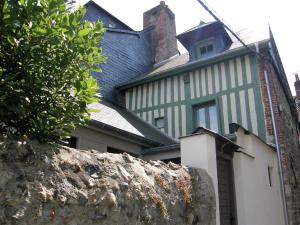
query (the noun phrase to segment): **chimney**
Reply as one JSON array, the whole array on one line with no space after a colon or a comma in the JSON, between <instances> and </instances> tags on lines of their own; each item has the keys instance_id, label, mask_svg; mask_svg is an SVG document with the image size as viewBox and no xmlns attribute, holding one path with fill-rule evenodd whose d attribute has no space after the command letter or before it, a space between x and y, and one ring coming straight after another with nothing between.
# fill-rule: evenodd
<instances>
[{"instance_id":1,"label":"chimney","mask_svg":"<svg viewBox=\"0 0 300 225\"><path fill-rule=\"evenodd\" d=\"M177 44L176 33L175 16L173 12L166 6L164 1L161 1L159 5L145 12L144 11L143 22L144 29L153 26L152 39L153 51L154 55L154 59L155 65L159 63L170 58L178 53Z\"/></svg>"},{"instance_id":2,"label":"chimney","mask_svg":"<svg viewBox=\"0 0 300 225\"><path fill-rule=\"evenodd\" d=\"M298 74L296 72L295 76L296 80L294 83L296 94L298 100L300 100L300 82Z\"/></svg>"}]
</instances>

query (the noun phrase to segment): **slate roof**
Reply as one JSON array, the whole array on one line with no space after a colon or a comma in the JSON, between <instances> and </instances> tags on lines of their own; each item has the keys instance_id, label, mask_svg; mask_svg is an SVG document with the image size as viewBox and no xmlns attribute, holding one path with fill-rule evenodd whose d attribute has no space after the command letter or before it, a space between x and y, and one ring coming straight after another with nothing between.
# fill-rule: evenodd
<instances>
[{"instance_id":1,"label":"slate roof","mask_svg":"<svg viewBox=\"0 0 300 225\"><path fill-rule=\"evenodd\" d=\"M120 89L124 89L134 85L137 82L143 81L148 79L152 77L160 77L161 74L174 70L188 66L192 64L199 63L206 61L210 61L224 55L230 54L235 52L241 49L246 49L234 36L229 34L233 42L229 48L221 53L215 55L209 58L202 59L191 61L189 59L189 54L187 53L173 57L169 60L166 60L166 62L158 67L153 68L152 70L137 77L119 86ZM255 43L261 43L265 42L269 40L269 36L268 29L265 30L265 32L253 33L255 32L248 29L243 29L235 33L244 41L244 43L255 48ZM189 30L188 32L197 28L200 26L205 26L212 23L208 23L206 24L202 24L196 27Z\"/></svg>"},{"instance_id":2,"label":"slate roof","mask_svg":"<svg viewBox=\"0 0 300 225\"><path fill-rule=\"evenodd\" d=\"M211 22L207 22L207 23L201 21L200 24L182 33L176 36L181 36L182 35L198 29L201 28L205 27L213 23L218 23L215 21Z\"/></svg>"},{"instance_id":3,"label":"slate roof","mask_svg":"<svg viewBox=\"0 0 300 225\"><path fill-rule=\"evenodd\" d=\"M134 31L133 29L122 21L120 20L109 12L99 5L95 2L95 1L91 0L84 4L84 6L88 7L87 6L91 5L91 6L96 8L101 11L106 13L109 17L113 19L121 25L122 25L123 28L128 30L130 31Z\"/></svg>"},{"instance_id":4,"label":"slate roof","mask_svg":"<svg viewBox=\"0 0 300 225\"><path fill-rule=\"evenodd\" d=\"M134 31L129 27L91 0L90 2L86 4L87 10L84 18L87 20L92 22L100 19L106 28L101 44L102 52L107 58L105 62L98 66L103 70L100 73L91 71L91 75L96 79L101 88L99 92L101 93L102 99L106 99L110 101L117 101L119 92L114 87L128 81L129 81L146 72L152 69L153 65L153 55L151 41L152 28L145 29L141 31ZM112 21L116 27L108 27Z\"/></svg>"},{"instance_id":5,"label":"slate roof","mask_svg":"<svg viewBox=\"0 0 300 225\"><path fill-rule=\"evenodd\" d=\"M100 129L104 127L111 128L106 130L124 135L128 137L135 138L139 139L140 141L149 143L152 142L154 146L169 145L179 143L175 140L157 129L152 125L145 121L140 118L133 113L124 108L108 102L103 102L99 103L95 103L88 106L93 109L97 109L100 111L95 113L91 113L91 120L88 124L98 125Z\"/></svg>"}]
</instances>

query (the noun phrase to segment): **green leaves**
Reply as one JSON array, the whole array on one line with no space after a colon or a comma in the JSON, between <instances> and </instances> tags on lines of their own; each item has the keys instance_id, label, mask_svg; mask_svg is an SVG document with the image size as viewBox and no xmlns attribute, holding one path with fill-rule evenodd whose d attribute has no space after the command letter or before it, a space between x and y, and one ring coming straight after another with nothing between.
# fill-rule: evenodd
<instances>
[{"instance_id":1,"label":"green leaves","mask_svg":"<svg viewBox=\"0 0 300 225\"><path fill-rule=\"evenodd\" d=\"M105 59L99 46L104 32L103 24L97 21L92 25L88 22L82 21L85 11L82 7L75 11L70 12L64 0L42 0L38 1L32 0L4 0L0 9L0 96L0 132L6 132L21 136L25 135L43 142L54 141L69 135L72 128L84 122L92 111L86 108L88 104L98 101L97 92L99 90L96 80L89 75L91 70L100 72L99 66Z\"/></svg>"},{"instance_id":2,"label":"green leaves","mask_svg":"<svg viewBox=\"0 0 300 225\"><path fill-rule=\"evenodd\" d=\"M90 29L89 28L85 28L85 29L79 31L78 33L79 37L83 37L87 35L90 31Z\"/></svg>"}]
</instances>

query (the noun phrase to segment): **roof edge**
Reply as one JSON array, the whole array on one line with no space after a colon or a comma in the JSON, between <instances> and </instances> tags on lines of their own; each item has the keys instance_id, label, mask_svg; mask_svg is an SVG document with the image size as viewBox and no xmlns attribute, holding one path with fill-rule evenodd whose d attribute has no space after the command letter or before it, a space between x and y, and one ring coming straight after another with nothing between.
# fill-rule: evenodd
<instances>
[{"instance_id":1,"label":"roof edge","mask_svg":"<svg viewBox=\"0 0 300 225\"><path fill-rule=\"evenodd\" d=\"M269 146L270 147L274 150L276 150L274 145L273 145L270 143L268 143L258 136L252 132L240 125L236 123L231 123L229 124L230 130L232 133L238 131L238 129L241 129L245 132L243 133L247 135L251 135L253 136L257 139L262 143L265 145Z\"/></svg>"},{"instance_id":2,"label":"roof edge","mask_svg":"<svg viewBox=\"0 0 300 225\"><path fill-rule=\"evenodd\" d=\"M239 148L244 148L240 146L235 143L226 137L209 129L202 127L197 127L192 133L192 134L181 137L179 138L182 139L189 137L205 134L207 134L214 137L218 138L229 143L238 149Z\"/></svg>"},{"instance_id":3,"label":"roof edge","mask_svg":"<svg viewBox=\"0 0 300 225\"><path fill-rule=\"evenodd\" d=\"M105 128L105 131L107 131L110 133L121 135L125 135L123 136L129 138L139 143L149 145L154 147L163 146L163 144L149 139L135 134L129 132L106 124L99 121L94 120L90 120L85 123L89 126L96 126L94 127L101 130L101 128Z\"/></svg>"},{"instance_id":4,"label":"roof edge","mask_svg":"<svg viewBox=\"0 0 300 225\"><path fill-rule=\"evenodd\" d=\"M96 5L97 8L102 10L109 15L115 19L121 24L128 28L130 31L134 31L131 27L126 24L116 17L109 12L99 5L94 1L93 0L89 0L88 2L83 5L85 6L89 4L93 4Z\"/></svg>"}]
</instances>

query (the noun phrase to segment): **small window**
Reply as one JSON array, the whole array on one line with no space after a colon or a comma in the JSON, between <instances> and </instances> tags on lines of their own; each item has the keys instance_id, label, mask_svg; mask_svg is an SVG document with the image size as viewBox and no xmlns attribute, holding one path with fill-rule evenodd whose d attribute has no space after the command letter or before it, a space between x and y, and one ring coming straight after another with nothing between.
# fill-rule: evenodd
<instances>
[{"instance_id":1,"label":"small window","mask_svg":"<svg viewBox=\"0 0 300 225\"><path fill-rule=\"evenodd\" d=\"M130 152L118 149L111 147L108 146L107 148L107 152L110 153L117 154L121 154L126 153L134 157L138 157L138 154L137 154Z\"/></svg>"},{"instance_id":2,"label":"small window","mask_svg":"<svg viewBox=\"0 0 300 225\"><path fill-rule=\"evenodd\" d=\"M195 116L196 126L194 127L202 127L210 129L216 132L219 132L219 122L218 117L217 108L214 102L210 103L204 104L195 107Z\"/></svg>"},{"instance_id":3,"label":"small window","mask_svg":"<svg viewBox=\"0 0 300 225\"><path fill-rule=\"evenodd\" d=\"M164 132L165 125L164 124L164 118L162 117L158 118L156 118L155 121L155 125L159 130Z\"/></svg>"},{"instance_id":4,"label":"small window","mask_svg":"<svg viewBox=\"0 0 300 225\"><path fill-rule=\"evenodd\" d=\"M73 137L68 138L67 141L67 146L72 148L76 148L77 146L77 138L72 136Z\"/></svg>"},{"instance_id":5,"label":"small window","mask_svg":"<svg viewBox=\"0 0 300 225\"><path fill-rule=\"evenodd\" d=\"M202 42L196 45L196 57L199 58L204 58L210 56L212 56L215 52L213 41L204 41L206 42Z\"/></svg>"},{"instance_id":6,"label":"small window","mask_svg":"<svg viewBox=\"0 0 300 225\"><path fill-rule=\"evenodd\" d=\"M116 24L114 22L110 20L108 23L108 27L111 28L116 28Z\"/></svg>"},{"instance_id":7,"label":"small window","mask_svg":"<svg viewBox=\"0 0 300 225\"><path fill-rule=\"evenodd\" d=\"M211 43L210 45L204 46L200 48L200 54L201 56L206 55L213 51L213 46Z\"/></svg>"},{"instance_id":8,"label":"small window","mask_svg":"<svg viewBox=\"0 0 300 225\"><path fill-rule=\"evenodd\" d=\"M273 168L270 166L268 166L268 172L269 182L269 186L272 187L272 176Z\"/></svg>"}]
</instances>

